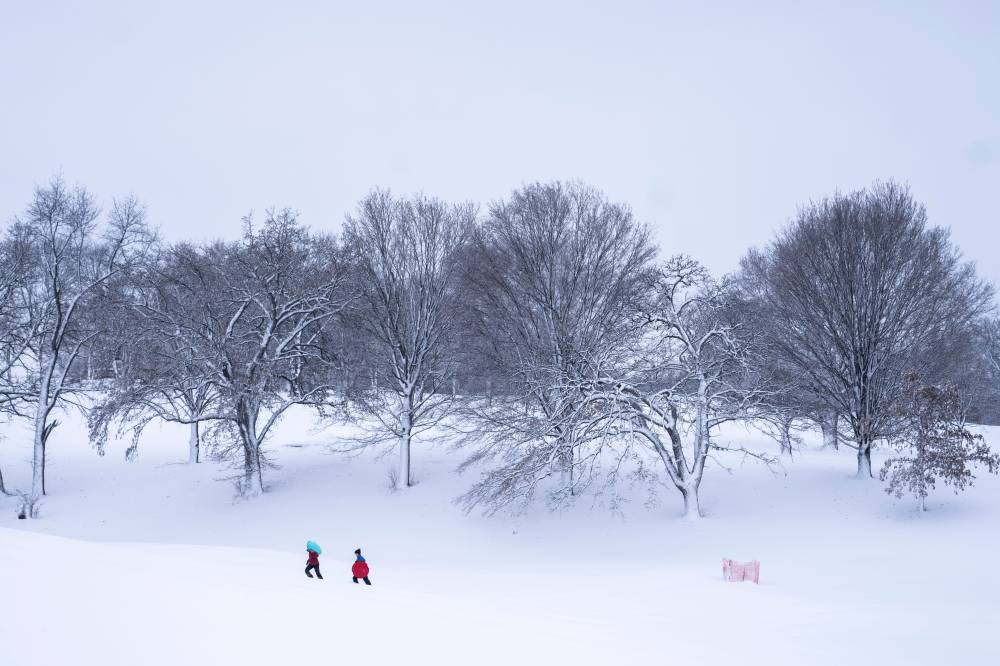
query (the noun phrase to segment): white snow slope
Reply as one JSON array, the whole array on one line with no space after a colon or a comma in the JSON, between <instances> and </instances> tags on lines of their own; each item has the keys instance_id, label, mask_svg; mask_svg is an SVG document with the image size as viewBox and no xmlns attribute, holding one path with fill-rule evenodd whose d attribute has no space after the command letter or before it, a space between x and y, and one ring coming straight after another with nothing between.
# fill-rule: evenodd
<instances>
[{"instance_id":1,"label":"white snow slope","mask_svg":"<svg viewBox=\"0 0 1000 666\"><path fill-rule=\"evenodd\" d=\"M153 429L144 437L138 460L126 464L120 443L101 459L86 444L83 425L69 414L52 436L49 488L41 519L18 521L10 499L0 498L0 663L5 666L239 664L605 664L634 662L681 664L1000 664L995 629L1000 621L1000 481L985 474L963 497L939 490L922 516L913 501L888 498L876 480L856 480L852 451L828 452L809 447L778 476L751 464L707 471L702 500L709 517L695 524L679 519L680 498L671 488L662 490L660 507L647 508L643 491L617 515L585 499L571 509L552 514L540 506L520 517L465 515L451 502L474 478L451 473L459 458L442 447L420 445L413 454L418 486L396 494L386 490L386 471L395 458L332 456L325 445L338 440L338 430L311 431L312 417L301 411L288 418L269 447L281 468L268 472L269 494L234 504L225 471L214 463L185 466L187 435L182 428ZM2 425L0 464L11 487L28 483L28 437L19 426ZM761 560L761 584L722 582L721 558ZM371 563L373 587L351 584L352 551L360 545ZM303 573L306 539L321 543L323 580L308 580ZM751 446L774 449L764 438L736 428L725 436Z\"/></svg>"}]
</instances>

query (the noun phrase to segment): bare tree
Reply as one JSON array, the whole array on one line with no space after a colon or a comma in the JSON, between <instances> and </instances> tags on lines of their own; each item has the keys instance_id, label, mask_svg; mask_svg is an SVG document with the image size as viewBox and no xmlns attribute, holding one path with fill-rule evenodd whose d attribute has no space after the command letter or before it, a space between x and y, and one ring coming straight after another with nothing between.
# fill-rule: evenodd
<instances>
[{"instance_id":1,"label":"bare tree","mask_svg":"<svg viewBox=\"0 0 1000 666\"><path fill-rule=\"evenodd\" d=\"M770 375L772 384L777 390L772 391L757 405L755 423L766 434L779 443L782 453L792 457L795 446L801 442L800 433L812 427L820 428L824 448L838 449L840 438L839 428L840 420L836 409L831 409L806 376L788 363L780 350L769 342L773 340L768 331L775 323L756 329L760 342L754 360Z\"/></svg>"},{"instance_id":2,"label":"bare tree","mask_svg":"<svg viewBox=\"0 0 1000 666\"><path fill-rule=\"evenodd\" d=\"M535 430L510 425L510 418L495 419L506 427L506 434L529 433L549 434L548 439L537 436L512 439L518 446L503 449L505 465L491 471L463 499L467 505L504 506L520 496L529 495L550 474L561 447L572 447L578 480L591 480L597 471L607 470L606 483L617 483L628 460L637 465L640 476L644 470L644 451L653 454L683 499L687 518L701 517L699 490L707 461L714 451L730 448L713 440L713 433L723 422L754 417L754 408L772 389L753 361L754 335L739 322L740 307L728 282L716 283L700 265L687 257L674 257L647 281L644 297L631 302L632 311L619 313L629 323L610 346L574 352L575 372L552 373L559 381L554 409L549 409L547 419L522 417ZM770 456L739 448L742 453L772 463Z\"/></svg>"},{"instance_id":3,"label":"bare tree","mask_svg":"<svg viewBox=\"0 0 1000 666\"><path fill-rule=\"evenodd\" d=\"M1000 319L991 311L988 316L981 318L969 339L957 339L942 349L935 349L935 353L928 357L932 372L923 374L934 378L933 383L939 386L961 386L960 396L969 422L987 425L1000 425Z\"/></svg>"},{"instance_id":4,"label":"bare tree","mask_svg":"<svg viewBox=\"0 0 1000 666\"><path fill-rule=\"evenodd\" d=\"M104 225L98 224L99 210L90 194L82 188L70 189L57 177L48 186L36 189L34 199L22 218L17 219L13 233L27 242L33 270L16 293L17 305L27 335L24 349L7 375L13 384L6 392L9 404L17 413L33 420L34 434L31 490L25 497L24 513L35 516L38 500L45 491L46 445L59 420L52 418L54 410L65 402L76 388L70 379L83 350L101 333L94 319L87 317L87 312L101 296L101 290L140 261L153 240L145 224L145 210L134 198L115 200Z\"/></svg>"},{"instance_id":5,"label":"bare tree","mask_svg":"<svg viewBox=\"0 0 1000 666\"><path fill-rule=\"evenodd\" d=\"M6 236L0 243L0 355L0 413L9 418L27 418L26 408L29 402L26 395L30 388L22 365L42 322L39 318L31 318L30 303L25 302L24 296L28 291L34 271L35 256L26 225L15 223L7 232ZM3 475L0 469L0 494L13 495L13 491L7 488ZM21 511L27 511L26 504Z\"/></svg>"},{"instance_id":6,"label":"bare tree","mask_svg":"<svg viewBox=\"0 0 1000 666\"><path fill-rule=\"evenodd\" d=\"M628 207L608 202L595 190L578 184L531 184L492 205L468 255L465 288L473 314L473 323L496 380L494 399L471 404L469 441L477 448L463 467L490 459L502 461L501 468L488 472L465 498L467 507L482 502L495 506L531 496L540 482L555 475L561 479L549 497L557 503L575 494L592 479L590 460L577 454L584 437L570 432L577 398L574 383L591 371L588 364L619 347L631 322L628 316L643 291L653 252L646 229L635 222Z\"/></svg>"},{"instance_id":7,"label":"bare tree","mask_svg":"<svg viewBox=\"0 0 1000 666\"><path fill-rule=\"evenodd\" d=\"M159 331L175 331L171 353L199 368L192 378L196 389L204 379L216 394L217 412L211 417L221 419L224 433L234 441L241 457L237 488L241 496L255 496L264 491L262 470L266 463L261 447L282 415L294 404L322 405L335 386L331 356L323 338L331 321L355 298L340 250L331 237L313 235L300 225L292 211L270 212L259 229L247 217L242 240L237 243L219 243L201 248L184 245L175 247L148 280L138 311Z\"/></svg>"},{"instance_id":8,"label":"bare tree","mask_svg":"<svg viewBox=\"0 0 1000 666\"><path fill-rule=\"evenodd\" d=\"M755 420L755 425L766 435L778 443L782 455L786 455L792 460L795 451L801 443L801 439L798 434L803 428L796 422L799 417L797 413L782 406L771 408L759 414Z\"/></svg>"},{"instance_id":9,"label":"bare tree","mask_svg":"<svg viewBox=\"0 0 1000 666\"><path fill-rule=\"evenodd\" d=\"M33 322L26 316L20 296L23 292L31 275L31 249L23 226L15 225L0 243L0 413L9 416L19 416L17 407L22 404L21 393L24 384L17 375L17 365L27 350L35 332L32 327L40 322ZM0 469L0 494L10 495L11 491L6 486Z\"/></svg>"},{"instance_id":10,"label":"bare tree","mask_svg":"<svg viewBox=\"0 0 1000 666\"><path fill-rule=\"evenodd\" d=\"M669 412L676 423L679 413L693 415L690 450L686 452L679 439L676 424L667 429L671 445L653 444L672 481L684 498L686 515L693 518L701 513L698 494L706 463L713 451L722 448L712 441L712 432L723 423L753 416L754 410L775 392L768 373L761 370L753 360L758 352L756 332L745 325L735 287L729 280L715 282L704 267L688 257L678 256L668 261L662 269L654 286L653 307L645 313L651 327L649 332L656 346L643 356L651 360L649 384L658 387L652 405L659 401L671 408L658 410L656 423L668 424L663 415ZM743 452L771 463L767 455ZM650 441L650 434L642 433Z\"/></svg>"},{"instance_id":11,"label":"bare tree","mask_svg":"<svg viewBox=\"0 0 1000 666\"><path fill-rule=\"evenodd\" d=\"M684 499L686 517L695 518L701 515L699 491L707 462L714 451L732 448L713 441L713 432L723 423L760 417L761 407L777 393L771 373L761 369L755 359L759 352L757 332L746 325L742 303L732 282L713 280L706 269L688 257L676 256L665 263L654 282L651 303L642 309L645 322L638 373L625 373L626 381L604 381L605 386L615 387L614 404L620 415L631 417L633 430L657 453L670 479ZM769 464L775 462L769 456L739 447L740 452Z\"/></svg>"},{"instance_id":12,"label":"bare tree","mask_svg":"<svg viewBox=\"0 0 1000 666\"><path fill-rule=\"evenodd\" d=\"M189 429L188 448L188 462L193 464L201 461L201 425L220 417L219 393L213 383L212 376L175 328L160 318L148 318L139 315L133 302L126 302L114 312L117 320L125 322L123 335L106 341L115 360L115 371L103 399L89 410L88 417L91 441L103 452L111 425L118 422L120 435L126 429L131 431L132 443L125 455L131 459L136 453L140 437L145 427L155 419L187 425ZM194 302L178 302L177 307L194 306ZM197 315L191 311L189 319ZM158 325L166 323L166 328Z\"/></svg>"},{"instance_id":13,"label":"bare tree","mask_svg":"<svg viewBox=\"0 0 1000 666\"><path fill-rule=\"evenodd\" d=\"M758 288L759 303L773 324L768 332L782 358L800 374L812 393L822 399L829 414L835 411L845 421L858 454L858 476L871 477L871 450L875 441L891 435L895 404L902 392L903 378L935 344L954 336L962 336L989 304L990 290L976 277L973 265L964 263L944 229L928 227L924 207L914 201L908 189L892 183L878 183L869 189L832 197L806 206L765 252L753 254L743 263Z\"/></svg>"},{"instance_id":14,"label":"bare tree","mask_svg":"<svg viewBox=\"0 0 1000 666\"><path fill-rule=\"evenodd\" d=\"M985 343L983 347L985 356L991 368L1000 376L1000 318L992 318L985 321L982 326L982 335Z\"/></svg>"},{"instance_id":15,"label":"bare tree","mask_svg":"<svg viewBox=\"0 0 1000 666\"><path fill-rule=\"evenodd\" d=\"M455 366L450 348L456 311L461 305L461 294L457 291L458 258L472 231L476 212L471 204L453 205L422 196L397 200L387 191L375 191L359 204L357 213L346 220L345 237L363 284L358 315L364 329L378 346L373 366L380 379L373 382L370 390L355 393L356 402L380 424L373 441L393 440L397 445L400 459L396 485L401 488L412 486L411 445L415 435L439 422L452 399L447 382L454 378ZM386 390L392 397L386 401Z\"/></svg>"},{"instance_id":16,"label":"bare tree","mask_svg":"<svg viewBox=\"0 0 1000 666\"><path fill-rule=\"evenodd\" d=\"M791 455L796 423L801 427L803 421L817 425L821 431L824 448L838 449L840 440L839 428L841 421L838 411L824 395L824 387L814 382L811 376L801 372L789 358L780 342L783 336L780 330L784 323L776 319L764 296L767 255L752 249L742 260L742 269L734 278L743 299L748 303L744 325L755 331L758 342L755 360L771 377L773 385L782 389L769 394L757 407L757 424L766 434L780 443L782 452Z\"/></svg>"}]
</instances>

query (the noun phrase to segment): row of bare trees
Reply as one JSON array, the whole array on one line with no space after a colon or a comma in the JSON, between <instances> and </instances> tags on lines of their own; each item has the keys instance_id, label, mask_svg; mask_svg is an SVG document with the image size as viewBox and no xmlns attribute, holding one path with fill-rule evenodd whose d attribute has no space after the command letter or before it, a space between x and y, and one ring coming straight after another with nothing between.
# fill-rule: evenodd
<instances>
[{"instance_id":1,"label":"row of bare trees","mask_svg":"<svg viewBox=\"0 0 1000 666\"><path fill-rule=\"evenodd\" d=\"M709 455L723 446L712 438L717 426L730 419L747 417L773 388L755 364L757 342L753 330L740 322L741 303L733 281L716 282L696 261L679 255L657 265L647 229L636 222L627 207L609 203L586 186L553 184L529 186L491 208L476 240L468 287L478 336L506 390L499 400L469 404L468 435L476 451L464 464L495 463L462 499L468 507L483 505L494 509L530 499L543 487L552 503L563 502L595 483L614 490L622 475L651 476L651 461L683 496L687 515L699 516L699 488Z\"/></svg>"},{"instance_id":2,"label":"row of bare trees","mask_svg":"<svg viewBox=\"0 0 1000 666\"><path fill-rule=\"evenodd\" d=\"M102 451L111 432L131 434L133 455L145 426L158 419L187 425L190 462L202 460L203 441L234 465L238 493L251 496L266 490L267 438L292 405L304 405L362 426L356 445L394 447L399 457L396 487L411 486L413 445L428 433L453 437L467 452L459 468L476 468L482 476L461 499L466 507L491 511L522 504L540 495L556 506L590 489L614 493L626 478L676 487L689 517L700 516L700 482L715 453L729 448L771 464L771 455L718 440L717 427L731 420L752 421L772 429L790 454L794 429L806 421L820 425L826 442L856 447L859 475L871 475L871 448L879 441L905 441L913 378L962 394L971 367L984 379L974 389L1000 385L1000 326L988 320L993 294L905 188L891 183L811 203L766 247L748 252L737 274L716 279L694 259L678 254L659 260L648 229L629 210L581 183L530 184L481 211L473 205L374 190L347 218L341 239L308 230L290 210L269 211L259 223L247 217L239 240L200 244L160 242L145 224L145 210L132 198L115 201L103 218L91 195L58 179L36 191L32 204L9 228L0 250L0 410L33 423L33 486L22 493L25 514L34 514L44 488L45 451L59 407L76 406L87 411L93 443Z\"/></svg>"}]
</instances>

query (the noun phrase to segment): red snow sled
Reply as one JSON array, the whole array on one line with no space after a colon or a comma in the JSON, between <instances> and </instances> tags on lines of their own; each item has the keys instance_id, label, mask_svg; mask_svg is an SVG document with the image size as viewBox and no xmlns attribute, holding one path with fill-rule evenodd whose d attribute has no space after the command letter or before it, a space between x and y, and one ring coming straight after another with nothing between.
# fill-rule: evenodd
<instances>
[{"instance_id":1,"label":"red snow sled","mask_svg":"<svg viewBox=\"0 0 1000 666\"><path fill-rule=\"evenodd\" d=\"M759 571L760 565L759 561L752 561L748 563L742 563L727 559L723 559L723 575L725 580L729 582L753 581L755 584L759 583Z\"/></svg>"},{"instance_id":2,"label":"red snow sled","mask_svg":"<svg viewBox=\"0 0 1000 666\"><path fill-rule=\"evenodd\" d=\"M352 577L362 579L369 575L369 568L366 562L358 560L360 561L355 561L352 567Z\"/></svg>"}]
</instances>

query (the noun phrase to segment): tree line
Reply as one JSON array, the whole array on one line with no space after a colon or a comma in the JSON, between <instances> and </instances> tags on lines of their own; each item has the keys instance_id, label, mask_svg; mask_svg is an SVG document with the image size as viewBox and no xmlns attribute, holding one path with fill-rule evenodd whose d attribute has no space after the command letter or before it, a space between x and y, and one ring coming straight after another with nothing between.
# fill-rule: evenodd
<instances>
[{"instance_id":1,"label":"tree line","mask_svg":"<svg viewBox=\"0 0 1000 666\"><path fill-rule=\"evenodd\" d=\"M859 476L872 477L871 451L878 445L894 450L881 472L889 493L911 492L922 500L938 480L964 489L977 462L995 473L1000 460L965 424L1000 420L1000 321L993 316L993 292L906 187L890 182L809 202L768 244L747 251L735 273L716 277L689 255L659 250L628 207L581 183L534 183L487 207L374 189L346 219L340 237L310 229L289 208L245 217L239 239L165 243L148 223L146 209L134 196L115 201L103 212L90 192L55 178L12 220L0 245L0 412L30 424L33 434L31 487L19 491L22 515L35 517L45 489L46 449L64 407L84 410L93 445L101 452L112 433L132 436L127 456L135 455L145 426L159 420L187 425L190 463L211 454L232 463L237 493L249 497L265 491L269 437L284 414L296 404L311 407L323 418L350 421L362 430L353 445L395 447L399 460L391 481L400 490L411 485L414 443L428 437L452 437L462 453L459 469L476 468L480 477L459 500L468 509L492 511L519 506L540 496L557 506L590 489L614 491L626 482L663 480L679 492L689 518L701 515L699 488L710 459L723 448L774 465L770 453L719 441L717 428L730 421L752 422L775 437L790 457L800 428L819 427L826 446L855 449Z\"/></svg>"}]
</instances>

